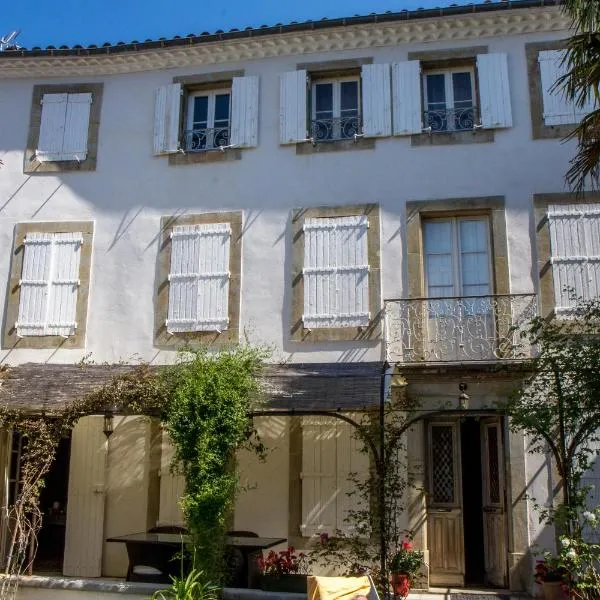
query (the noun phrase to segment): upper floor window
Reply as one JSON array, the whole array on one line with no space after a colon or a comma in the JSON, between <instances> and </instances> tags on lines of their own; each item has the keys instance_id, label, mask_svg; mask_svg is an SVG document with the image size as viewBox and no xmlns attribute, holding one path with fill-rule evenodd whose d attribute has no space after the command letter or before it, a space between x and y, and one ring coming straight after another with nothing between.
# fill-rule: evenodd
<instances>
[{"instance_id":1,"label":"upper floor window","mask_svg":"<svg viewBox=\"0 0 600 600\"><path fill-rule=\"evenodd\" d=\"M227 89L204 92L193 92L188 95L187 124L185 132L185 151L195 151L217 149L228 146L230 139L231 107L231 91Z\"/></svg>"},{"instance_id":2,"label":"upper floor window","mask_svg":"<svg viewBox=\"0 0 600 600\"><path fill-rule=\"evenodd\" d=\"M359 77L353 77L314 81L311 90L312 112L311 137L316 141L323 141L339 139L352 139L361 131L359 94L360 90Z\"/></svg>"},{"instance_id":3,"label":"upper floor window","mask_svg":"<svg viewBox=\"0 0 600 600\"><path fill-rule=\"evenodd\" d=\"M425 71L423 77L424 103L424 123L425 129L431 128L432 132L467 130L473 128L478 122L475 87L475 76L473 68L457 67L447 69Z\"/></svg>"},{"instance_id":4,"label":"upper floor window","mask_svg":"<svg viewBox=\"0 0 600 600\"><path fill-rule=\"evenodd\" d=\"M103 84L73 84L71 85L44 85L34 86L31 116L31 121L24 167L24 172L55 172L77 170L94 170L96 165L100 113Z\"/></svg>"},{"instance_id":5,"label":"upper floor window","mask_svg":"<svg viewBox=\"0 0 600 600\"><path fill-rule=\"evenodd\" d=\"M156 94L154 140L154 154L158 155L253 147L258 145L258 115L259 81L257 76L234 76L228 81L218 81L211 85L212 79L204 80L202 76L198 76L198 81L210 81L197 85L178 82L159 88Z\"/></svg>"}]
</instances>

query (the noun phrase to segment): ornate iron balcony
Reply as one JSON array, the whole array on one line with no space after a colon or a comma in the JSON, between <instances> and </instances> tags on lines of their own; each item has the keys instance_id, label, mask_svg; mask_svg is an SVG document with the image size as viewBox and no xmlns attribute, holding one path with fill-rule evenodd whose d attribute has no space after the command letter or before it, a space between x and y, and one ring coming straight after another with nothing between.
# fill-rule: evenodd
<instances>
[{"instance_id":1,"label":"ornate iron balcony","mask_svg":"<svg viewBox=\"0 0 600 600\"><path fill-rule=\"evenodd\" d=\"M385 301L386 339L388 357L390 361L407 363L436 362L485 361L520 359L531 356L531 348L520 335L530 319L537 315L537 296L532 294L469 297L425 298Z\"/></svg>"},{"instance_id":2,"label":"ornate iron balcony","mask_svg":"<svg viewBox=\"0 0 600 600\"><path fill-rule=\"evenodd\" d=\"M474 106L473 107L457 108L442 108L434 110L428 110L424 112L424 128L431 128L431 133L441 132L471 130L475 128L480 122L479 111L478 107Z\"/></svg>"},{"instance_id":3,"label":"ornate iron balcony","mask_svg":"<svg viewBox=\"0 0 600 600\"><path fill-rule=\"evenodd\" d=\"M324 119L318 119L311 122L311 131L310 135L315 143L331 141L343 139L354 139L355 135L360 133L361 125L361 121L359 116L349 116L347 117Z\"/></svg>"},{"instance_id":4,"label":"ornate iron balcony","mask_svg":"<svg viewBox=\"0 0 600 600\"><path fill-rule=\"evenodd\" d=\"M230 135L230 127L220 127L218 128L210 128L186 130L184 133L185 151L189 152L218 150L222 147L229 145Z\"/></svg>"}]
</instances>

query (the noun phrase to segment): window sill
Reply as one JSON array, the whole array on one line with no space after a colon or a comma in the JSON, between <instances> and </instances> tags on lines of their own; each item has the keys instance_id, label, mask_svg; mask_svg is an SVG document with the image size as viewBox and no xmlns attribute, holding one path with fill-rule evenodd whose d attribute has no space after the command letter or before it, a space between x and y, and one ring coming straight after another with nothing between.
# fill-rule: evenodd
<instances>
[{"instance_id":1,"label":"window sill","mask_svg":"<svg viewBox=\"0 0 600 600\"><path fill-rule=\"evenodd\" d=\"M206 151L183 153L179 153L169 154L169 165L174 166L203 163L215 163L236 161L242 159L242 152L240 148L231 148L224 151Z\"/></svg>"},{"instance_id":2,"label":"window sill","mask_svg":"<svg viewBox=\"0 0 600 600\"><path fill-rule=\"evenodd\" d=\"M346 151L359 150L374 149L376 141L374 138L359 138L358 140L350 139L343 139L319 142L315 144L308 142L296 144L296 155L309 155L319 153Z\"/></svg>"},{"instance_id":3,"label":"window sill","mask_svg":"<svg viewBox=\"0 0 600 600\"><path fill-rule=\"evenodd\" d=\"M485 129L476 129L476 130L440 132L416 134L411 136L411 147L432 146L439 146L458 145L476 143L489 143L494 142L494 130Z\"/></svg>"},{"instance_id":4,"label":"window sill","mask_svg":"<svg viewBox=\"0 0 600 600\"><path fill-rule=\"evenodd\" d=\"M72 172L81 171L79 172L96 171L96 159L95 152L88 151L88 158L82 161L72 160L50 161L38 161L34 154L29 159L25 158L23 172L28 174L43 173Z\"/></svg>"},{"instance_id":5,"label":"window sill","mask_svg":"<svg viewBox=\"0 0 600 600\"><path fill-rule=\"evenodd\" d=\"M534 140L541 139L563 139L570 135L577 126L576 122L572 124L550 125L545 125L542 120L533 124L533 130L532 137Z\"/></svg>"}]
</instances>

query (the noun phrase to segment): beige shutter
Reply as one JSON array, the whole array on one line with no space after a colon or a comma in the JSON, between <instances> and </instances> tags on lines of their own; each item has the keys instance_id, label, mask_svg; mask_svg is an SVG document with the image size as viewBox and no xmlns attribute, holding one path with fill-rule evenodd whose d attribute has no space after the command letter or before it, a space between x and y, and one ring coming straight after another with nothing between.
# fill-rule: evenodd
<instances>
[{"instance_id":1,"label":"beige shutter","mask_svg":"<svg viewBox=\"0 0 600 600\"><path fill-rule=\"evenodd\" d=\"M392 130L391 87L390 64L369 64L362 66L361 76L362 80L362 104L363 132L366 137L378 137L391 136Z\"/></svg>"},{"instance_id":2,"label":"beige shutter","mask_svg":"<svg viewBox=\"0 0 600 600\"><path fill-rule=\"evenodd\" d=\"M483 128L504 128L513 127L508 67L508 57L506 53L493 53L477 55L477 67L479 91L481 106L481 120Z\"/></svg>"},{"instance_id":3,"label":"beige shutter","mask_svg":"<svg viewBox=\"0 0 600 600\"><path fill-rule=\"evenodd\" d=\"M231 123L231 145L243 147L255 147L258 143L258 122L259 100L259 79L257 76L233 77L231 107L232 112Z\"/></svg>"},{"instance_id":4,"label":"beige shutter","mask_svg":"<svg viewBox=\"0 0 600 600\"><path fill-rule=\"evenodd\" d=\"M418 134L422 132L423 111L421 89L421 70L419 61L407 61L399 63L392 64L392 95L393 117L393 135L405 135Z\"/></svg>"},{"instance_id":5,"label":"beige shutter","mask_svg":"<svg viewBox=\"0 0 600 600\"><path fill-rule=\"evenodd\" d=\"M79 420L72 433L69 478L65 548L63 572L66 576L97 577L101 575L103 541L104 535L104 516L106 476L107 441L103 431L103 418L99 416L89 416Z\"/></svg>"},{"instance_id":6,"label":"beige shutter","mask_svg":"<svg viewBox=\"0 0 600 600\"><path fill-rule=\"evenodd\" d=\"M167 432L163 431L162 435L161 454L160 483L160 497L158 525L184 525L184 518L180 504L180 500L184 493L185 489L185 478L181 475L176 475L171 473L171 465L174 454L174 449Z\"/></svg>"},{"instance_id":7,"label":"beige shutter","mask_svg":"<svg viewBox=\"0 0 600 600\"><path fill-rule=\"evenodd\" d=\"M370 462L368 452L361 452L362 444L356 436L356 428L340 420L336 424L337 434L336 441L337 469L336 528L350 535L355 532L356 524L355 519L349 519L350 514L365 510L368 514L369 504L369 492L364 489L360 490L357 486L357 482L366 482L369 478L369 466Z\"/></svg>"},{"instance_id":8,"label":"beige shutter","mask_svg":"<svg viewBox=\"0 0 600 600\"><path fill-rule=\"evenodd\" d=\"M182 92L183 89L181 84L177 83L160 87L156 90L155 107L154 138L154 155L160 155L178 152L180 147L179 142L179 138Z\"/></svg>"},{"instance_id":9,"label":"beige shutter","mask_svg":"<svg viewBox=\"0 0 600 600\"><path fill-rule=\"evenodd\" d=\"M298 70L281 74L280 79L280 144L292 144L307 141L307 106L307 70Z\"/></svg>"},{"instance_id":10,"label":"beige shutter","mask_svg":"<svg viewBox=\"0 0 600 600\"><path fill-rule=\"evenodd\" d=\"M63 160L62 155L68 99L68 94L65 93L61 94L44 94L41 101L42 107L39 138L36 153L36 159L41 162Z\"/></svg>"},{"instance_id":11,"label":"beige shutter","mask_svg":"<svg viewBox=\"0 0 600 600\"><path fill-rule=\"evenodd\" d=\"M303 537L321 533L327 533L331 534L335 531L336 523L336 432L335 423L330 419L311 417L304 417L302 425L303 446L301 479L302 487L302 518L301 529Z\"/></svg>"}]
</instances>

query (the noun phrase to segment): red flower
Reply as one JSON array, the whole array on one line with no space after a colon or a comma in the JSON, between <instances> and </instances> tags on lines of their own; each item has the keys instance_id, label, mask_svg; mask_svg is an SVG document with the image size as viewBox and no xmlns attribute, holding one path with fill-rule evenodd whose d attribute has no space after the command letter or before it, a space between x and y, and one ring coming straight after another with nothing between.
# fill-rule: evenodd
<instances>
[{"instance_id":1,"label":"red flower","mask_svg":"<svg viewBox=\"0 0 600 600\"><path fill-rule=\"evenodd\" d=\"M405 550L409 550L409 551L413 549L411 542L407 539L402 542L402 549Z\"/></svg>"}]
</instances>

